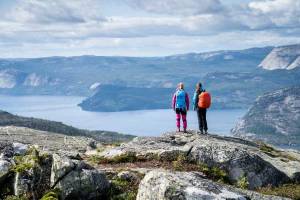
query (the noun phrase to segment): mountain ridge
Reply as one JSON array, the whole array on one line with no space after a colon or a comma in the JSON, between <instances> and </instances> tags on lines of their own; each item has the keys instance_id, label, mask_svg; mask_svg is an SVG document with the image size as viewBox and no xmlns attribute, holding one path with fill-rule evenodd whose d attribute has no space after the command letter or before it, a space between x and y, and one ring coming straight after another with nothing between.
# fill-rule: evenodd
<instances>
[{"instance_id":1,"label":"mountain ridge","mask_svg":"<svg viewBox=\"0 0 300 200\"><path fill-rule=\"evenodd\" d=\"M300 149L300 129L299 125L300 115L300 86L293 86L295 87L285 88L267 93L257 98L254 103L243 118L238 122L236 126L232 131L234 135L245 138L256 139L266 141L275 145L280 145L293 148Z\"/></svg>"},{"instance_id":2,"label":"mountain ridge","mask_svg":"<svg viewBox=\"0 0 300 200\"><path fill-rule=\"evenodd\" d=\"M294 45L275 47L270 53L259 65L259 67L260 67L267 70L271 70L282 69L291 70L300 67L300 44L296 44Z\"/></svg>"}]
</instances>

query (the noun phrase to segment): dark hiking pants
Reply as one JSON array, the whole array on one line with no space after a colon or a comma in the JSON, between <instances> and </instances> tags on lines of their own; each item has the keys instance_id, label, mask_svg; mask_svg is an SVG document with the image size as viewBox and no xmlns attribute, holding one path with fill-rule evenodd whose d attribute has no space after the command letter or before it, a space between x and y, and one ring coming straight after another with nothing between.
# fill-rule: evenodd
<instances>
[{"instance_id":1,"label":"dark hiking pants","mask_svg":"<svg viewBox=\"0 0 300 200\"><path fill-rule=\"evenodd\" d=\"M198 121L199 125L199 129L202 133L204 129L205 132L206 131L208 130L206 117L206 113L207 109L203 108L198 108L197 111Z\"/></svg>"}]
</instances>

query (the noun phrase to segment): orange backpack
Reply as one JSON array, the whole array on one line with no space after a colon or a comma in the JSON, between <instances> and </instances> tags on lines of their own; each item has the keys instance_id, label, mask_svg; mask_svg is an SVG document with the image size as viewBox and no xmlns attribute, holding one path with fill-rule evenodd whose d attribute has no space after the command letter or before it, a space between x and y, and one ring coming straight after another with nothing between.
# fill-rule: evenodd
<instances>
[{"instance_id":1,"label":"orange backpack","mask_svg":"<svg viewBox=\"0 0 300 200\"><path fill-rule=\"evenodd\" d=\"M211 106L211 97L210 93L206 92L202 92L199 96L198 105L199 108L203 108L207 109L208 108Z\"/></svg>"}]
</instances>

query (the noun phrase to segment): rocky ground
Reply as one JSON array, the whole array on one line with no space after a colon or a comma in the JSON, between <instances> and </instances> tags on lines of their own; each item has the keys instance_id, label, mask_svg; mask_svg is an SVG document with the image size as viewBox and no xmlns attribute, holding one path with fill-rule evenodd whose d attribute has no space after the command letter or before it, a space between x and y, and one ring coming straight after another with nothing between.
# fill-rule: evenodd
<instances>
[{"instance_id":1,"label":"rocky ground","mask_svg":"<svg viewBox=\"0 0 300 200\"><path fill-rule=\"evenodd\" d=\"M85 152L87 147L96 143L93 139L85 137L79 136L69 136L61 134L43 131L36 130L28 128L22 127L7 126L5 127L0 127L0 141L12 142L33 145L38 145L41 149L41 150L53 152L63 152L68 153L72 152L74 153Z\"/></svg>"},{"instance_id":2,"label":"rocky ground","mask_svg":"<svg viewBox=\"0 0 300 200\"><path fill-rule=\"evenodd\" d=\"M74 149L73 153L57 152L42 148L44 142L34 146L13 142L2 141L4 137L0 138L0 178L1 194L0 199L23 199L132 199L145 200L182 199L186 200L205 199L274 200L289 199L283 197L264 195L255 191L260 188L266 186L279 186L283 184L295 184L300 181L300 152L279 150L265 144L259 144L240 139L213 135L199 135L192 131L186 134L182 133L168 133L158 137L139 137L128 143L124 143L119 146L107 145L89 145L85 152Z\"/></svg>"}]
</instances>

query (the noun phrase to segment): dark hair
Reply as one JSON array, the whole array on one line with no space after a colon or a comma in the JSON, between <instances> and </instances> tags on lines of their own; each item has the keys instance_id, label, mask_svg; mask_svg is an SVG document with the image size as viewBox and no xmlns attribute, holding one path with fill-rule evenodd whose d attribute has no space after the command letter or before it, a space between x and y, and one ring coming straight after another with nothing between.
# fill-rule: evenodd
<instances>
[{"instance_id":1,"label":"dark hair","mask_svg":"<svg viewBox=\"0 0 300 200\"><path fill-rule=\"evenodd\" d=\"M199 82L196 84L196 92L199 93L201 92L202 84L203 83Z\"/></svg>"}]
</instances>

